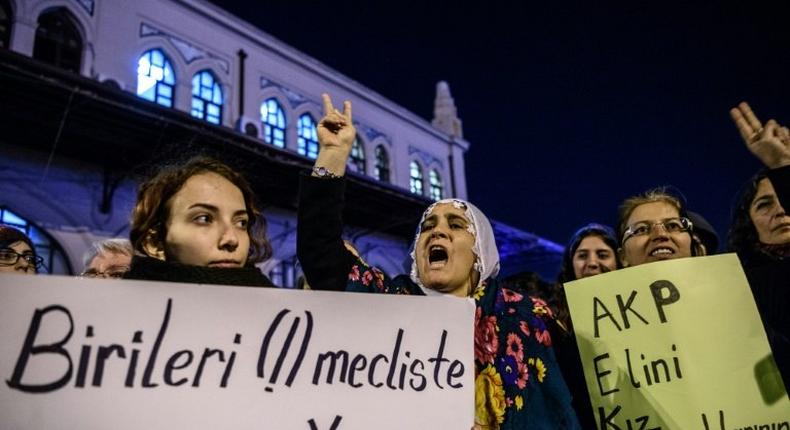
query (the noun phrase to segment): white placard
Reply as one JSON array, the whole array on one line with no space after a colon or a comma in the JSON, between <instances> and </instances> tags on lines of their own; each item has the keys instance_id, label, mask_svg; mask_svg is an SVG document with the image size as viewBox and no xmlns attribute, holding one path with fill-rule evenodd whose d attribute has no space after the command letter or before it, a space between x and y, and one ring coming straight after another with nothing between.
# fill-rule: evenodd
<instances>
[{"instance_id":1,"label":"white placard","mask_svg":"<svg viewBox=\"0 0 790 430\"><path fill-rule=\"evenodd\" d=\"M400 429L471 429L474 407L473 327L474 307L472 300L447 297L411 297L201 285L2 274L0 284L0 429L300 429L309 430Z\"/></svg>"}]
</instances>

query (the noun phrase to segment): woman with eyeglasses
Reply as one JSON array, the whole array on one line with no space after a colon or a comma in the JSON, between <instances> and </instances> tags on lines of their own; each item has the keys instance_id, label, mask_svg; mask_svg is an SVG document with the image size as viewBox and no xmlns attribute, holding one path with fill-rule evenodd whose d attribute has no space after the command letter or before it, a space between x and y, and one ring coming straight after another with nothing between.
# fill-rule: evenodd
<instances>
[{"instance_id":1,"label":"woman with eyeglasses","mask_svg":"<svg viewBox=\"0 0 790 430\"><path fill-rule=\"evenodd\" d=\"M787 310L790 300L790 216L787 211L790 206L790 131L773 120L761 123L747 103L741 103L729 112L747 147L766 167L755 175L743 188L733 212L733 219L729 235L729 249L738 253L750 284L768 336L778 367L782 374L786 386L790 387L790 315Z\"/></svg>"},{"instance_id":2,"label":"woman with eyeglasses","mask_svg":"<svg viewBox=\"0 0 790 430\"><path fill-rule=\"evenodd\" d=\"M34 275L43 264L43 258L37 255L33 243L25 234L13 227L6 225L0 225L0 272Z\"/></svg>"},{"instance_id":3,"label":"woman with eyeglasses","mask_svg":"<svg viewBox=\"0 0 790 430\"><path fill-rule=\"evenodd\" d=\"M618 234L621 239L619 253L623 266L628 267L658 261L695 256L705 255L705 249L698 237L693 234L693 226L687 215L681 199L663 188L658 188L627 198L621 205L619 211Z\"/></svg>"}]
</instances>

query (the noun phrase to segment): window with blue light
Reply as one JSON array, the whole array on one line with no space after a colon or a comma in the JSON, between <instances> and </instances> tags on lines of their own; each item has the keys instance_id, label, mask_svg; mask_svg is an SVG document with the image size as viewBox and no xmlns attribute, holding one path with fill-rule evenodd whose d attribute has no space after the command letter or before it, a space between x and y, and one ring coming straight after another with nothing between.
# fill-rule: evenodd
<instances>
[{"instance_id":1,"label":"window with blue light","mask_svg":"<svg viewBox=\"0 0 790 430\"><path fill-rule=\"evenodd\" d=\"M137 95L145 99L167 107L173 107L175 80L175 75L171 64L167 56L159 49L152 49L142 54L138 61L138 69L137 74L138 78Z\"/></svg>"},{"instance_id":2,"label":"window with blue light","mask_svg":"<svg viewBox=\"0 0 790 430\"><path fill-rule=\"evenodd\" d=\"M379 180L383 182L389 182L390 180L389 158L386 150L381 144L375 148L375 158L374 177Z\"/></svg>"},{"instance_id":3,"label":"window with blue light","mask_svg":"<svg viewBox=\"0 0 790 430\"><path fill-rule=\"evenodd\" d=\"M297 140L297 149L298 153L312 159L317 158L319 146L317 136L316 123L310 114L304 114L299 117L297 128L298 139Z\"/></svg>"},{"instance_id":4,"label":"window with blue light","mask_svg":"<svg viewBox=\"0 0 790 430\"><path fill-rule=\"evenodd\" d=\"M348 165L353 171L364 174L366 173L366 167L364 147L358 137L353 142L350 154Z\"/></svg>"},{"instance_id":5,"label":"window with blue light","mask_svg":"<svg viewBox=\"0 0 790 430\"><path fill-rule=\"evenodd\" d=\"M443 199L443 186L441 177L436 170L432 169L429 174L430 192L430 198L436 201Z\"/></svg>"},{"instance_id":6,"label":"window with blue light","mask_svg":"<svg viewBox=\"0 0 790 430\"><path fill-rule=\"evenodd\" d=\"M411 161L410 166L410 191L415 194L423 195L423 174L422 169L419 164L415 161Z\"/></svg>"},{"instance_id":7,"label":"window with blue light","mask_svg":"<svg viewBox=\"0 0 790 430\"><path fill-rule=\"evenodd\" d=\"M63 248L48 233L12 211L4 207L0 206L0 223L16 228L27 235L31 240L34 245L35 249L37 255L42 257L45 265L37 272L40 274L51 274L74 275Z\"/></svg>"},{"instance_id":8,"label":"window with blue light","mask_svg":"<svg viewBox=\"0 0 790 430\"><path fill-rule=\"evenodd\" d=\"M212 72L205 70L196 73L192 80L192 101L191 112L192 116L202 119L210 123L217 124L221 124L223 99L220 85Z\"/></svg>"},{"instance_id":9,"label":"window with blue light","mask_svg":"<svg viewBox=\"0 0 790 430\"><path fill-rule=\"evenodd\" d=\"M286 122L284 113L282 107L275 98L270 98L263 102L260 109L261 119L263 127L263 135L266 142L281 148L285 148L286 142Z\"/></svg>"}]
</instances>

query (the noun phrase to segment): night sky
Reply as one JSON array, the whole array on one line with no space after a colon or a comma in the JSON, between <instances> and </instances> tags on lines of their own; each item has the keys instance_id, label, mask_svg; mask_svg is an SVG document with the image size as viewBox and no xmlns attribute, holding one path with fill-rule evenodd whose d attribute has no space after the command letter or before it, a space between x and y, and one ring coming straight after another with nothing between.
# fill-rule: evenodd
<instances>
[{"instance_id":1,"label":"night sky","mask_svg":"<svg viewBox=\"0 0 790 430\"><path fill-rule=\"evenodd\" d=\"M673 185L684 193L691 209L703 213L724 238L735 193L760 164L743 145L727 111L741 100L749 101L760 119L776 118L780 123L790 123L790 2L722 4L695 2L656 3L614 2L605 7L546 2L458 7L460 3L430 4L403 2L387 6L368 1L357 5L342 1L307 7L306 2L214 0L218 5L430 121L437 80L449 82L471 148L465 159L469 196L490 217L563 244L578 226L591 221L615 224L617 205L629 195L660 185Z\"/></svg>"}]
</instances>

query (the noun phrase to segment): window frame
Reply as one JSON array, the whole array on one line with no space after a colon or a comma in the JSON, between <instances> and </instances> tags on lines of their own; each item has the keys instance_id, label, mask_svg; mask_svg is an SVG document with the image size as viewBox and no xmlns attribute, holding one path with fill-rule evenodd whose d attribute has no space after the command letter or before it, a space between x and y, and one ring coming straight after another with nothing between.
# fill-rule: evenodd
<instances>
[{"instance_id":1,"label":"window frame","mask_svg":"<svg viewBox=\"0 0 790 430\"><path fill-rule=\"evenodd\" d=\"M424 177L425 179L424 170L420 163L415 160L411 160L409 166L409 189L412 194L424 196L425 190ZM415 176L415 169L417 173L417 176Z\"/></svg>"},{"instance_id":2,"label":"window frame","mask_svg":"<svg viewBox=\"0 0 790 430\"><path fill-rule=\"evenodd\" d=\"M382 143L375 147L374 152L375 163L374 164L374 177L378 180L386 183L390 183L390 164L389 153Z\"/></svg>"},{"instance_id":3,"label":"window frame","mask_svg":"<svg viewBox=\"0 0 790 430\"><path fill-rule=\"evenodd\" d=\"M316 159L318 155L319 147L317 135L317 124L311 112L306 112L299 115L297 123L297 153L311 159ZM304 119L309 119L311 126L307 132L305 132L306 125Z\"/></svg>"},{"instance_id":4,"label":"window frame","mask_svg":"<svg viewBox=\"0 0 790 430\"><path fill-rule=\"evenodd\" d=\"M429 194L432 200L437 201L444 199L444 189L443 180L441 175L435 168L431 168L429 172ZM436 194L438 189L438 195Z\"/></svg>"},{"instance_id":5,"label":"window frame","mask_svg":"<svg viewBox=\"0 0 790 430\"><path fill-rule=\"evenodd\" d=\"M348 165L353 167L355 171L361 174L366 174L366 168L367 166L364 142L356 135L349 155Z\"/></svg>"},{"instance_id":6,"label":"window frame","mask_svg":"<svg viewBox=\"0 0 790 430\"><path fill-rule=\"evenodd\" d=\"M83 56L85 44L85 37L77 17L65 6L58 6L44 11L37 17L32 56L35 59L59 68L79 74L82 70ZM42 20L51 17L58 18L65 24L62 28L50 29L42 25ZM63 47L72 43L76 45L67 50ZM75 58L68 58L73 54ZM73 36L72 40L67 36ZM53 58L47 58L52 54ZM68 64L75 61L75 64Z\"/></svg>"},{"instance_id":7,"label":"window frame","mask_svg":"<svg viewBox=\"0 0 790 430\"><path fill-rule=\"evenodd\" d=\"M262 102L259 109L263 140L267 143L279 148L286 148L287 144L287 129L288 123L283 106L276 97L269 97ZM268 102L273 102L276 106L278 110L274 114L278 123L281 118L282 120L282 126L268 122L267 120L263 118L263 111ZM271 136L276 135L277 130L281 132L282 136L281 140L282 144L278 144L278 139ZM267 117L271 117L272 113L267 109Z\"/></svg>"},{"instance_id":8,"label":"window frame","mask_svg":"<svg viewBox=\"0 0 790 430\"><path fill-rule=\"evenodd\" d=\"M214 72L210 69L202 69L194 74L191 81L192 85L190 110L190 114L195 117L214 125L223 125L223 114L224 96L221 83ZM210 77L212 81L210 86L204 82L204 76ZM204 91L211 91L211 98L206 98L203 97ZM212 108L216 108L217 112L216 115L208 113ZM196 103L199 104L200 110L196 110ZM215 101L218 96L219 102ZM211 119L216 117L216 121Z\"/></svg>"},{"instance_id":9,"label":"window frame","mask_svg":"<svg viewBox=\"0 0 790 430\"><path fill-rule=\"evenodd\" d=\"M175 102L177 81L175 71L173 64L168 55L160 48L151 48L142 53L138 58L138 70L137 75L138 83L136 92L137 96L165 107L174 108ZM140 67L140 63L147 55L149 58L149 68L147 76L151 79L151 72L153 67L160 67L163 71L163 75L162 79L155 79L155 83L153 86L153 100L141 94L140 89L141 78ZM163 61L161 66L154 64L152 60L155 53L161 55ZM164 88L169 88L170 94L169 96L162 95L160 90ZM160 97L165 99L169 98L170 104L161 103ZM167 82L167 75L169 69L169 71L172 83Z\"/></svg>"}]
</instances>

